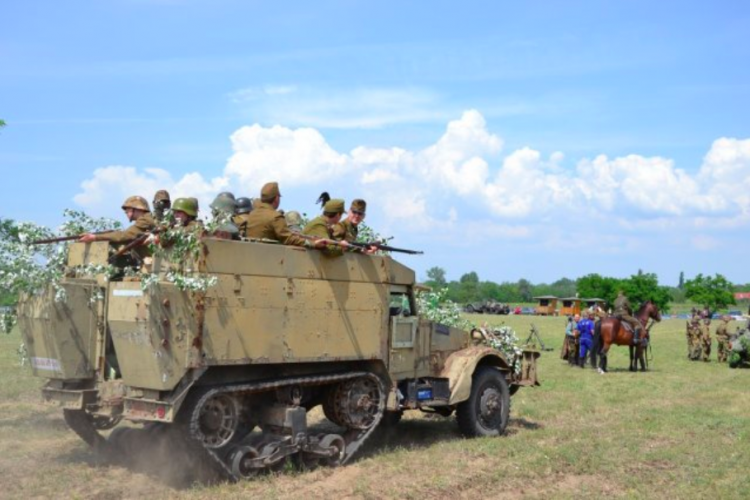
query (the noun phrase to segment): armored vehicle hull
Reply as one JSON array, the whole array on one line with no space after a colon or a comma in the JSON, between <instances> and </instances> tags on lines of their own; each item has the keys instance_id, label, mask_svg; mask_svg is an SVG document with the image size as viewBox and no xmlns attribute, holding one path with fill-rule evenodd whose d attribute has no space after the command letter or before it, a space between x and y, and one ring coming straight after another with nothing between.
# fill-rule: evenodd
<instances>
[{"instance_id":1,"label":"armored vehicle hull","mask_svg":"<svg viewBox=\"0 0 750 500\"><path fill-rule=\"evenodd\" d=\"M349 460L381 421L396 423L405 410L415 409L449 415L455 411L461 431L470 436L502 434L508 421L509 397L522 385L536 385L535 351L526 351L522 360L511 360L482 342L484 333L466 332L419 318L416 308L414 271L388 257L347 254L332 259L317 251L256 242L238 242L205 238L200 257L186 267L215 278L215 285L200 291L181 291L170 273L179 263L157 257L150 271L159 278L146 288L140 281L116 281L68 278L63 284L69 299L60 305L49 294L26 298L18 312L28 345L36 375L49 379L43 391L46 400L63 405L69 425L91 445L114 454L126 447L127 432L115 430L107 441L97 431L123 420L153 422L179 430L213 467L230 479L248 478L291 457L306 465L321 463L335 465ZM106 255L106 246L73 244L69 259L70 263L96 263ZM336 429L318 433L308 428L307 411L319 404ZM515 362L523 363L523 369L514 370Z\"/></svg>"}]
</instances>

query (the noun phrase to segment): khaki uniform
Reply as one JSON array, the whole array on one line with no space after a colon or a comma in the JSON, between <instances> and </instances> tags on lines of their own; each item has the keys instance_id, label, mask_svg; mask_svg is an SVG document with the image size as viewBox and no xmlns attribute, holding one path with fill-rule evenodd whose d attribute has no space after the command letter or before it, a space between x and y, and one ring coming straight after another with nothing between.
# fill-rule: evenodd
<instances>
[{"instance_id":1,"label":"khaki uniform","mask_svg":"<svg viewBox=\"0 0 750 500\"><path fill-rule=\"evenodd\" d=\"M632 309L628 300L624 295L619 295L616 299L614 303L614 316L615 316L631 325L634 331L637 327L641 327L640 323L637 319L632 316Z\"/></svg>"},{"instance_id":2,"label":"khaki uniform","mask_svg":"<svg viewBox=\"0 0 750 500\"><path fill-rule=\"evenodd\" d=\"M156 223L151 213L147 212L142 215L130 226L124 230L105 233L97 235L97 240L106 241L115 244L126 244L132 242L142 235L151 231L156 227Z\"/></svg>"},{"instance_id":3,"label":"khaki uniform","mask_svg":"<svg viewBox=\"0 0 750 500\"><path fill-rule=\"evenodd\" d=\"M232 219L233 224L238 228L240 236L247 237L247 222L251 212L250 213L238 214L233 216Z\"/></svg>"},{"instance_id":4,"label":"khaki uniform","mask_svg":"<svg viewBox=\"0 0 750 500\"><path fill-rule=\"evenodd\" d=\"M335 239L340 240L344 240L348 242L356 242L358 237L359 229L358 227L350 222L349 219L345 219L335 226L333 233Z\"/></svg>"},{"instance_id":5,"label":"khaki uniform","mask_svg":"<svg viewBox=\"0 0 750 500\"><path fill-rule=\"evenodd\" d=\"M336 228L341 224L329 224L324 216L321 215L310 221L305 227L302 232L305 235L321 238L342 241L342 237L341 230ZM339 256L343 255L343 249L337 245L329 244L322 250L326 255L333 256Z\"/></svg>"},{"instance_id":6,"label":"khaki uniform","mask_svg":"<svg viewBox=\"0 0 750 500\"><path fill-rule=\"evenodd\" d=\"M728 330L729 318L722 318L722 319L718 326L715 334L717 342L717 358L718 362L723 363L727 361L727 353L730 336Z\"/></svg>"},{"instance_id":7,"label":"khaki uniform","mask_svg":"<svg viewBox=\"0 0 750 500\"><path fill-rule=\"evenodd\" d=\"M245 236L249 238L266 239L275 240L287 245L302 246L310 246L309 242L304 238L290 230L282 213L273 208L271 204L260 201L256 203L254 210L247 215L245 230Z\"/></svg>"}]
</instances>

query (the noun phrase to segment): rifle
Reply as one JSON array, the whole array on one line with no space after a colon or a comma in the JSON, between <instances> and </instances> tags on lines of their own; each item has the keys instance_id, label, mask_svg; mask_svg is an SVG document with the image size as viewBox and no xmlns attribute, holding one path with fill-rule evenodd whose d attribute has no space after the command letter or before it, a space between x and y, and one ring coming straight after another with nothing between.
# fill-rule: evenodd
<instances>
[{"instance_id":1,"label":"rifle","mask_svg":"<svg viewBox=\"0 0 750 500\"><path fill-rule=\"evenodd\" d=\"M167 227L158 227L149 232L144 233L139 236L133 240L129 243L121 247L113 254L109 258L110 263L114 259L123 255L133 249L143 244L150 236L155 235L165 230Z\"/></svg>"},{"instance_id":2,"label":"rifle","mask_svg":"<svg viewBox=\"0 0 750 500\"><path fill-rule=\"evenodd\" d=\"M422 251L420 251L405 249L394 247L378 242L367 242L363 243L357 242L349 242L349 244L355 247L363 249L367 249L371 247L375 247L379 250L390 252L406 253L412 255L420 255L425 253Z\"/></svg>"},{"instance_id":3,"label":"rifle","mask_svg":"<svg viewBox=\"0 0 750 500\"><path fill-rule=\"evenodd\" d=\"M30 242L31 245L47 244L54 243L76 240L80 238L85 234L90 234L88 233L83 233L83 234L68 236L59 237L37 240ZM91 233L96 235L100 234L111 233L117 230L107 230Z\"/></svg>"}]
</instances>

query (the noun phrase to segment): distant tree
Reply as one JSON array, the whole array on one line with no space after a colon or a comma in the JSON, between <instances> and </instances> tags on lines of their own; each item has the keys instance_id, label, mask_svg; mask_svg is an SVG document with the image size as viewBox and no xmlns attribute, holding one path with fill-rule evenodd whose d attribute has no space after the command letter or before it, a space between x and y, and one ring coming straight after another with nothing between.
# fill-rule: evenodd
<instances>
[{"instance_id":1,"label":"distant tree","mask_svg":"<svg viewBox=\"0 0 750 500\"><path fill-rule=\"evenodd\" d=\"M478 283L479 279L477 273L472 271L461 276L460 281L460 283Z\"/></svg>"},{"instance_id":2,"label":"distant tree","mask_svg":"<svg viewBox=\"0 0 750 500\"><path fill-rule=\"evenodd\" d=\"M6 122L4 120L0 119L0 128L4 127L5 125L6 127Z\"/></svg>"},{"instance_id":3,"label":"distant tree","mask_svg":"<svg viewBox=\"0 0 750 500\"><path fill-rule=\"evenodd\" d=\"M632 276L628 279L621 282L623 290L632 304L634 308L638 308L645 301L650 300L663 312L668 312L671 298L669 287L659 285L657 276L653 273L645 273L640 270L638 274Z\"/></svg>"},{"instance_id":4,"label":"distant tree","mask_svg":"<svg viewBox=\"0 0 750 500\"><path fill-rule=\"evenodd\" d=\"M733 293L733 286L722 274L717 274L713 277L698 274L693 280L687 280L685 283L685 296L689 299L708 308L712 312L725 308L736 303Z\"/></svg>"},{"instance_id":5,"label":"distant tree","mask_svg":"<svg viewBox=\"0 0 750 500\"><path fill-rule=\"evenodd\" d=\"M682 290L684 289L684 273L682 270L679 275L678 287L681 291Z\"/></svg>"},{"instance_id":6,"label":"distant tree","mask_svg":"<svg viewBox=\"0 0 750 500\"><path fill-rule=\"evenodd\" d=\"M578 278L576 285L577 292L581 298L599 298L605 300L607 307L611 307L617 295L618 289L621 285L621 280L611 277L604 277L595 273Z\"/></svg>"},{"instance_id":7,"label":"distant tree","mask_svg":"<svg viewBox=\"0 0 750 500\"><path fill-rule=\"evenodd\" d=\"M517 282L518 291L523 302L531 302L533 299L533 290L532 292L533 285L527 280L522 278Z\"/></svg>"},{"instance_id":8,"label":"distant tree","mask_svg":"<svg viewBox=\"0 0 750 500\"><path fill-rule=\"evenodd\" d=\"M431 286L436 288L441 289L445 287L447 283L446 278L446 272L443 268L435 266L427 270L426 274Z\"/></svg>"}]
</instances>

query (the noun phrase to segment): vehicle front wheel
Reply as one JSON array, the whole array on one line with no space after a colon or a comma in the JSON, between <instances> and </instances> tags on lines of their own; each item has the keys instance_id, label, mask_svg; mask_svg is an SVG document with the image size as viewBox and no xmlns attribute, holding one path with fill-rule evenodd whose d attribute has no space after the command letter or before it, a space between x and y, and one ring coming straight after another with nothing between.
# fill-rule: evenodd
<instances>
[{"instance_id":1,"label":"vehicle front wheel","mask_svg":"<svg viewBox=\"0 0 750 500\"><path fill-rule=\"evenodd\" d=\"M459 429L463 434L469 437L496 436L503 434L509 421L510 398L508 385L503 373L493 367L487 366L479 366L472 377L472 385L469 399L459 404L456 411L456 415Z\"/></svg>"}]
</instances>

